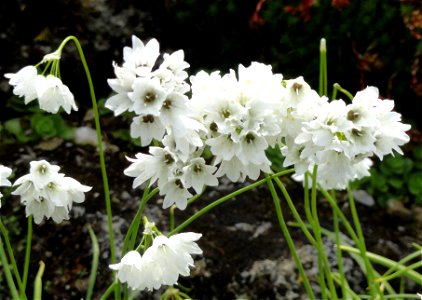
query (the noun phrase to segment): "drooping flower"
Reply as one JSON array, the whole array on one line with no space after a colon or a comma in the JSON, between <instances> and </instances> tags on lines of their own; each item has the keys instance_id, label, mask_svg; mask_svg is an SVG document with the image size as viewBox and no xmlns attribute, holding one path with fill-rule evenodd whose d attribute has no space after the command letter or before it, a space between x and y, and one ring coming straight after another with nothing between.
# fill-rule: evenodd
<instances>
[{"instance_id":1,"label":"drooping flower","mask_svg":"<svg viewBox=\"0 0 422 300\"><path fill-rule=\"evenodd\" d=\"M45 217L47 219L52 218L57 224L69 218L69 213L74 202L79 203L85 201L85 192L91 191L91 187L83 185L73 178L67 177L63 174L58 172L60 167L51 164L44 160L39 161L31 161L29 173L19 178L14 182L13 186L17 187L11 194L21 196L21 203L25 205L26 216L32 215L36 224L40 224Z\"/></svg>"},{"instance_id":2,"label":"drooping flower","mask_svg":"<svg viewBox=\"0 0 422 300\"><path fill-rule=\"evenodd\" d=\"M110 268L117 271L117 277L122 283L127 283L130 288L136 290L149 290L158 289L163 285L171 285L176 284L180 276L190 276L190 267L194 267L194 262L192 255L202 254L202 250L199 247L196 242L202 235L197 233L189 232L174 235L169 238L163 235L155 237L151 246L147 249L143 255L136 251L129 251L122 259L120 263L109 265Z\"/></svg>"},{"instance_id":3,"label":"drooping flower","mask_svg":"<svg viewBox=\"0 0 422 300\"><path fill-rule=\"evenodd\" d=\"M61 80L62 79L50 74L45 77L40 75L36 77L35 82L35 86L39 103L41 109L51 113L57 113L61 106L69 115L72 109L77 111L78 109L74 100L74 96L69 89Z\"/></svg>"},{"instance_id":4,"label":"drooping flower","mask_svg":"<svg viewBox=\"0 0 422 300\"><path fill-rule=\"evenodd\" d=\"M9 79L9 84L14 86L13 93L20 97L24 97L25 105L37 98L37 92L35 86L35 79L37 76L37 71L36 67L32 66L27 66L23 68L16 73L8 73L3 76Z\"/></svg>"},{"instance_id":5,"label":"drooping flower","mask_svg":"<svg viewBox=\"0 0 422 300\"><path fill-rule=\"evenodd\" d=\"M12 171L13 170L5 166L1 165L0 166L0 186L11 186L11 183L7 178L11 175ZM3 195L0 191L0 199L1 199ZM1 201L0 203L0 208L1 206Z\"/></svg>"}]
</instances>

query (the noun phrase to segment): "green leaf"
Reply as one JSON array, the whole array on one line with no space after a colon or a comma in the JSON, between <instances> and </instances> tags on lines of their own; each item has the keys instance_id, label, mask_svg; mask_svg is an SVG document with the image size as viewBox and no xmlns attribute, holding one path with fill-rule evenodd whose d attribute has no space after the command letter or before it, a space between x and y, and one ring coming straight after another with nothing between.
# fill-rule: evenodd
<instances>
[{"instance_id":1,"label":"green leaf","mask_svg":"<svg viewBox=\"0 0 422 300\"><path fill-rule=\"evenodd\" d=\"M50 137L57 136L57 127L55 126L54 117L56 115L49 115L49 116L38 114L34 114L30 119L31 126L38 135L45 137Z\"/></svg>"},{"instance_id":2,"label":"green leaf","mask_svg":"<svg viewBox=\"0 0 422 300\"><path fill-rule=\"evenodd\" d=\"M26 136L23 129L19 118L13 118L15 119L11 119L5 122L4 125L5 130L14 135L18 141L22 143L28 143L26 142L30 141L30 137Z\"/></svg>"},{"instance_id":3,"label":"green leaf","mask_svg":"<svg viewBox=\"0 0 422 300\"><path fill-rule=\"evenodd\" d=\"M387 181L389 185L396 189L398 189L402 188L404 184L404 180L403 179L395 178L389 178Z\"/></svg>"},{"instance_id":4,"label":"green leaf","mask_svg":"<svg viewBox=\"0 0 422 300\"><path fill-rule=\"evenodd\" d=\"M418 160L422 161L422 145L421 145L414 147L412 151L413 157L417 160Z\"/></svg>"},{"instance_id":5,"label":"green leaf","mask_svg":"<svg viewBox=\"0 0 422 300\"><path fill-rule=\"evenodd\" d=\"M422 172L416 172L418 173L414 173L409 176L408 185L409 192L413 194L413 195L417 195L422 194Z\"/></svg>"}]
</instances>

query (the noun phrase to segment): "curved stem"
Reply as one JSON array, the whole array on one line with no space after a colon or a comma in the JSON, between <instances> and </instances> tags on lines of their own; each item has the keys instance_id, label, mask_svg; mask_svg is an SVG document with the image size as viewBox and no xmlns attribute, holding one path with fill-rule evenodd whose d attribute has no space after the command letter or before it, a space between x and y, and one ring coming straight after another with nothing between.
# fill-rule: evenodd
<instances>
[{"instance_id":1,"label":"curved stem","mask_svg":"<svg viewBox=\"0 0 422 300\"><path fill-rule=\"evenodd\" d=\"M1 236L0 239L0 256L1 264L3 268L4 275L5 275L9 290L14 300L20 299L18 293L18 292L14 283L12 274L10 270L9 263L8 263L6 254L4 250L4 247Z\"/></svg>"},{"instance_id":2,"label":"curved stem","mask_svg":"<svg viewBox=\"0 0 422 300\"><path fill-rule=\"evenodd\" d=\"M61 44L56 52L60 53L68 41L73 41L76 47L85 71L86 77L88 82L90 95L92 102L93 111L96 130L99 155L105 201L108 225L108 231L110 254L111 263L116 263L115 247L115 243L112 220L112 216L111 203L108 180L105 162L105 157L104 153L99 114L95 93L93 84L89 69L86 61L85 56L79 41L75 36L68 36ZM115 295L117 300L120 299L120 294L117 287Z\"/></svg>"},{"instance_id":3,"label":"curved stem","mask_svg":"<svg viewBox=\"0 0 422 300\"><path fill-rule=\"evenodd\" d=\"M23 274L22 281L22 286L24 291L26 290L26 286L28 277L29 267L32 239L32 222L33 218L31 214L28 218L27 238L26 245L25 258Z\"/></svg>"},{"instance_id":4,"label":"curved stem","mask_svg":"<svg viewBox=\"0 0 422 300\"><path fill-rule=\"evenodd\" d=\"M41 300L42 298L42 277L44 272L45 266L44 262L42 261L40 261L39 266L39 268L35 278L34 287L34 300Z\"/></svg>"},{"instance_id":5,"label":"curved stem","mask_svg":"<svg viewBox=\"0 0 422 300\"><path fill-rule=\"evenodd\" d=\"M7 252L9 256L12 267L12 270L17 282L20 291L20 295L23 296L25 295L25 288L23 287L21 278L14 255L13 249L10 243L7 231L3 223L0 218L0 230L3 236L6 246Z\"/></svg>"},{"instance_id":6,"label":"curved stem","mask_svg":"<svg viewBox=\"0 0 422 300\"><path fill-rule=\"evenodd\" d=\"M283 214L281 208L280 201L273 184L271 178L267 177L267 184L270 190L271 195L273 199L274 204L278 221L283 234L285 238L298 270L305 287L307 294L310 298L308 299L315 299L315 296L312 290L309 280L301 263L299 256L284 219Z\"/></svg>"},{"instance_id":7,"label":"curved stem","mask_svg":"<svg viewBox=\"0 0 422 300\"><path fill-rule=\"evenodd\" d=\"M98 266L99 258L99 246L98 241L93 230L92 230L91 226L88 226L88 229L92 244L92 254L93 252L92 262L89 280L89 285L87 290L85 299L90 300L92 297L93 292L95 283Z\"/></svg>"},{"instance_id":8,"label":"curved stem","mask_svg":"<svg viewBox=\"0 0 422 300\"><path fill-rule=\"evenodd\" d=\"M191 223L204 214L215 207L233 198L234 197L252 189L266 182L268 178L265 178L247 186L240 189L221 198L215 201L203 208L197 212L174 229L168 234L168 237L179 232ZM269 176L271 178L282 176L294 172L294 169L288 169Z\"/></svg>"},{"instance_id":9,"label":"curved stem","mask_svg":"<svg viewBox=\"0 0 422 300\"><path fill-rule=\"evenodd\" d=\"M274 180L281 191L291 211L299 226L311 244L315 247L315 243L316 243L314 238L304 223L297 210L287 190L284 185L279 178L274 178Z\"/></svg>"},{"instance_id":10,"label":"curved stem","mask_svg":"<svg viewBox=\"0 0 422 300\"><path fill-rule=\"evenodd\" d=\"M367 274L368 283L372 296L381 294L378 284L375 283L374 279L374 275L372 266L369 260L366 255L367 250L366 249L365 241L362 229L360 223L355 203L350 187L348 187L347 192L350 208L353 220L356 230L358 238L360 242L357 245L360 250L361 255L364 261Z\"/></svg>"}]
</instances>

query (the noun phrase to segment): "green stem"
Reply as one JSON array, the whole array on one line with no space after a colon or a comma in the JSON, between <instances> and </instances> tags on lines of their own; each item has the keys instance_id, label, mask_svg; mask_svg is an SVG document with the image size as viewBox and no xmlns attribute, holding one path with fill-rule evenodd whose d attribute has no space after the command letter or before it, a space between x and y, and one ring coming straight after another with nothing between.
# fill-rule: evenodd
<instances>
[{"instance_id":1,"label":"green stem","mask_svg":"<svg viewBox=\"0 0 422 300\"><path fill-rule=\"evenodd\" d=\"M136 214L132 221L132 222L125 237L122 250L122 256L128 252L128 249L133 249L135 245L140 223L142 219L142 216L144 208L146 204L152 197L158 193L158 188L156 188L150 192L149 191L149 186L148 184L148 188L145 189L142 197L140 205Z\"/></svg>"},{"instance_id":2,"label":"green stem","mask_svg":"<svg viewBox=\"0 0 422 300\"><path fill-rule=\"evenodd\" d=\"M374 277L373 268L369 260L366 256L366 252L367 252L363 233L359 219L354 198L351 190L348 186L347 192L349 203L353 221L355 226L358 238L360 242L357 245L360 250L362 258L363 258L367 272L367 277L370 290L372 295L375 300L375 295L381 295L381 290L380 292L379 287L374 281Z\"/></svg>"},{"instance_id":3,"label":"green stem","mask_svg":"<svg viewBox=\"0 0 422 300\"><path fill-rule=\"evenodd\" d=\"M336 251L337 263L340 276L339 275L341 289L343 298L346 300L350 293L348 292L343 265L342 252L340 248L340 237L339 222L338 215L335 209L332 209L333 215L333 221L335 237Z\"/></svg>"},{"instance_id":4,"label":"green stem","mask_svg":"<svg viewBox=\"0 0 422 300\"><path fill-rule=\"evenodd\" d=\"M3 223L0 218L0 230L3 236L6 246L7 252L9 256L12 267L12 270L18 284L20 293L21 296L26 298L25 293L25 289L23 286L21 278L14 255L14 252L12 246L11 246L7 231Z\"/></svg>"},{"instance_id":5,"label":"green stem","mask_svg":"<svg viewBox=\"0 0 422 300\"><path fill-rule=\"evenodd\" d=\"M75 44L84 68L89 87L90 94L92 102L93 111L95 124L96 128L98 148L103 185L105 200L107 217L108 225L108 232L110 252L111 263L116 263L115 247L115 243L112 220L112 214L111 203L108 180L106 169L105 160L101 130L98 108L95 94L94 87L88 66L86 61L85 56L79 41L75 36L68 36L61 44L59 47L58 52L61 53L62 49L68 41L72 40ZM120 299L120 293L118 293L118 289L116 289L116 300Z\"/></svg>"},{"instance_id":6,"label":"green stem","mask_svg":"<svg viewBox=\"0 0 422 300\"><path fill-rule=\"evenodd\" d=\"M325 38L322 38L320 42L320 63L319 84L319 95L322 96L327 96L328 92L328 88L327 67L327 53L326 42Z\"/></svg>"},{"instance_id":7,"label":"green stem","mask_svg":"<svg viewBox=\"0 0 422 300\"><path fill-rule=\"evenodd\" d=\"M204 214L215 207L231 199L260 185L266 183L267 179L265 178L229 194L215 201L203 208L179 225L168 234L168 237L175 234L179 232L186 227L191 223ZM294 172L294 169L288 169L269 176L271 178L279 177Z\"/></svg>"},{"instance_id":8,"label":"green stem","mask_svg":"<svg viewBox=\"0 0 422 300\"><path fill-rule=\"evenodd\" d=\"M113 283L109 285L109 286L100 298L100 300L107 300L107 298L108 298L110 294L114 292L116 288L117 282L113 282Z\"/></svg>"},{"instance_id":9,"label":"green stem","mask_svg":"<svg viewBox=\"0 0 422 300\"><path fill-rule=\"evenodd\" d=\"M170 231L172 231L175 227L175 212L176 206L174 205L173 204L170 208L169 215Z\"/></svg>"},{"instance_id":10,"label":"green stem","mask_svg":"<svg viewBox=\"0 0 422 300\"><path fill-rule=\"evenodd\" d=\"M366 253L366 257L373 262L388 268L394 267L396 269L401 270L406 269L406 266L401 265L394 261L380 255L375 254L371 252L367 251ZM403 276L415 282L416 283L418 283L422 282L422 274L419 273L413 270L405 270L403 274ZM360 254L360 249L359 249L345 245L341 245L340 248L345 251L355 254Z\"/></svg>"},{"instance_id":11,"label":"green stem","mask_svg":"<svg viewBox=\"0 0 422 300\"><path fill-rule=\"evenodd\" d=\"M316 243L314 238L307 228L306 224L304 223L297 210L287 190L284 185L279 178L274 178L274 180L281 191L291 211L299 226L311 244L315 247L315 243Z\"/></svg>"},{"instance_id":12,"label":"green stem","mask_svg":"<svg viewBox=\"0 0 422 300\"><path fill-rule=\"evenodd\" d=\"M397 262L398 264L403 265L412 260L416 258L422 257L422 249L419 249L417 250L403 258L401 260ZM381 276L384 277L385 277L389 275L395 271L395 270L393 267L389 269Z\"/></svg>"},{"instance_id":13,"label":"green stem","mask_svg":"<svg viewBox=\"0 0 422 300\"><path fill-rule=\"evenodd\" d=\"M316 187L317 173L317 167L315 164L312 174L311 202L310 210L312 215L313 222L311 223L312 229L314 233L316 244L315 243L318 256L317 263L318 261L318 281L320 285L322 299L328 299L326 292L326 286L324 273L328 266L325 266L324 261L325 249L324 249L322 240L317 208L317 191ZM330 278L329 274L326 279Z\"/></svg>"},{"instance_id":14,"label":"green stem","mask_svg":"<svg viewBox=\"0 0 422 300\"><path fill-rule=\"evenodd\" d=\"M92 297L93 292L95 284L97 271L98 267L99 257L99 246L98 241L94 232L91 227L92 226L88 226L88 229L92 244L92 253L93 253L91 269L90 273L89 284L86 295L85 299L90 300Z\"/></svg>"},{"instance_id":15,"label":"green stem","mask_svg":"<svg viewBox=\"0 0 422 300\"><path fill-rule=\"evenodd\" d=\"M28 277L31 250L32 238L32 223L33 219L32 215L29 215L27 223L28 223L27 228L27 237L26 246L25 257L23 275L22 281L22 285L23 291L25 291Z\"/></svg>"},{"instance_id":16,"label":"green stem","mask_svg":"<svg viewBox=\"0 0 422 300\"><path fill-rule=\"evenodd\" d=\"M267 184L270 190L271 195L273 199L274 204L276 211L277 218L279 222L280 227L285 238L298 270L305 287L309 299L315 299L315 296L311 287L309 280L301 263L299 256L284 219L283 214L281 208L280 201L271 179L270 177L267 177Z\"/></svg>"},{"instance_id":17,"label":"green stem","mask_svg":"<svg viewBox=\"0 0 422 300\"><path fill-rule=\"evenodd\" d=\"M339 91L346 95L349 99L351 102L354 98L352 94L345 89L341 87L338 83L335 83L333 86L334 90L333 92L333 96L336 95L337 91ZM334 95L334 91L336 91L335 93Z\"/></svg>"},{"instance_id":18,"label":"green stem","mask_svg":"<svg viewBox=\"0 0 422 300\"><path fill-rule=\"evenodd\" d=\"M7 257L5 252L3 242L1 237L0 239L0 256L1 264L3 268L3 272L6 278L7 283L9 288L9 290L14 300L19 299L20 299L18 292L14 283L12 273L11 273L9 264L7 260Z\"/></svg>"},{"instance_id":19,"label":"green stem","mask_svg":"<svg viewBox=\"0 0 422 300\"><path fill-rule=\"evenodd\" d=\"M34 300L41 300L42 298L42 277L44 272L45 266L45 264L41 260L39 264L39 269L36 275L34 283Z\"/></svg>"},{"instance_id":20,"label":"green stem","mask_svg":"<svg viewBox=\"0 0 422 300\"><path fill-rule=\"evenodd\" d=\"M397 277L401 275L409 270L412 270L422 267L422 261L419 261L407 266L401 266L404 268L402 268L396 272L389 275L378 278L375 281L377 282L388 281ZM422 277L421 279L421 284L422 282Z\"/></svg>"}]
</instances>

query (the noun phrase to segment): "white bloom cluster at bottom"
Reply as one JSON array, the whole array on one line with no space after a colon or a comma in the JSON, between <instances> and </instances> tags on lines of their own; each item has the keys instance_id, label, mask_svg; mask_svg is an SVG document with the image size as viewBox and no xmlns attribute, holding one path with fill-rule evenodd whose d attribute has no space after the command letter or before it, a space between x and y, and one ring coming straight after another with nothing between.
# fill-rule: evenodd
<instances>
[{"instance_id":1,"label":"white bloom cluster at bottom","mask_svg":"<svg viewBox=\"0 0 422 300\"><path fill-rule=\"evenodd\" d=\"M161 235L155 238L152 245L145 252L142 257L138 251L130 251L123 257L120 263L109 265L110 268L117 271L117 276L120 281L127 284L131 289L138 290L149 290L158 289L163 285L172 285L177 283L179 275L186 276L190 275L190 267L195 265L191 254L202 254L202 251L195 242L203 235L197 233L189 232L174 235L169 238L165 236Z\"/></svg>"}]
</instances>

